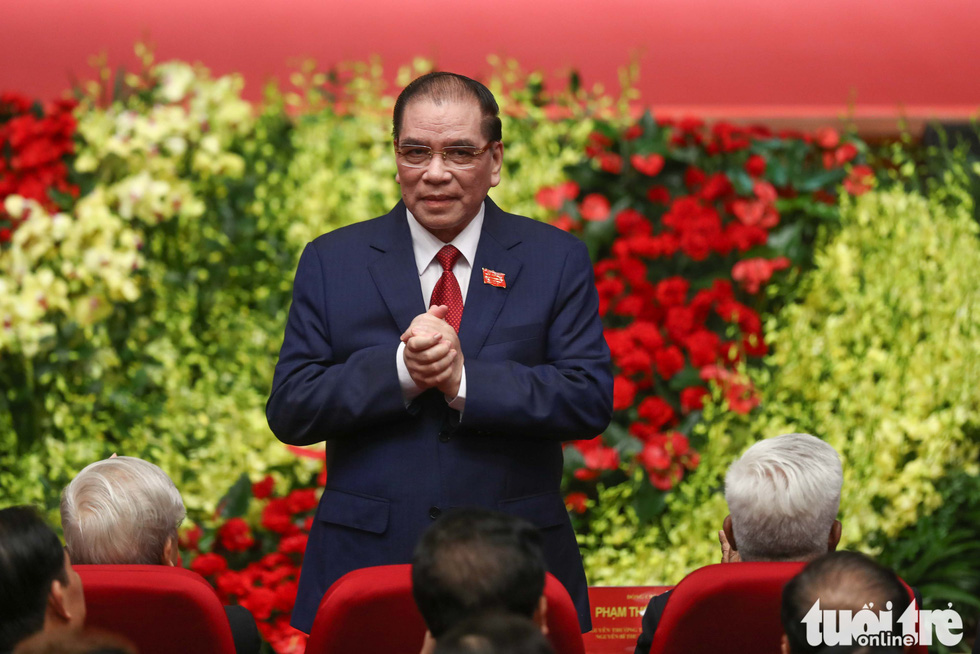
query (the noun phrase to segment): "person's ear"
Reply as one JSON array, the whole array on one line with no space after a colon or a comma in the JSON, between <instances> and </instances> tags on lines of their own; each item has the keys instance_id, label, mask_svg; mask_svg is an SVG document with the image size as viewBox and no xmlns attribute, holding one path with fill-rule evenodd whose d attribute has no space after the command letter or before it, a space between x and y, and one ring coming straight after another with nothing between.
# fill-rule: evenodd
<instances>
[{"instance_id":1,"label":"person's ear","mask_svg":"<svg viewBox=\"0 0 980 654\"><path fill-rule=\"evenodd\" d=\"M537 607L532 615L532 619L539 627L542 633L547 636L549 632L547 621L547 600L544 594L542 594L539 599Z\"/></svg>"},{"instance_id":2,"label":"person's ear","mask_svg":"<svg viewBox=\"0 0 980 654\"><path fill-rule=\"evenodd\" d=\"M400 186L400 179L398 169L396 163L396 173L395 180ZM393 140L393 146L396 150L398 147L398 142ZM397 158L397 153L396 156Z\"/></svg>"},{"instance_id":3,"label":"person's ear","mask_svg":"<svg viewBox=\"0 0 980 654\"><path fill-rule=\"evenodd\" d=\"M491 151L491 187L496 187L499 183L501 178L502 160L504 149L503 143L498 141L498 142L493 143Z\"/></svg>"},{"instance_id":4,"label":"person's ear","mask_svg":"<svg viewBox=\"0 0 980 654\"><path fill-rule=\"evenodd\" d=\"M67 624L71 622L72 616L66 600L66 592L65 585L60 581L55 579L52 583L48 597L47 606L48 613L59 621Z\"/></svg>"},{"instance_id":5,"label":"person's ear","mask_svg":"<svg viewBox=\"0 0 980 654\"><path fill-rule=\"evenodd\" d=\"M179 547L177 537L176 535L168 538L161 556L160 564L163 565L173 567L179 567Z\"/></svg>"},{"instance_id":6,"label":"person's ear","mask_svg":"<svg viewBox=\"0 0 980 654\"><path fill-rule=\"evenodd\" d=\"M732 550L738 550L738 547L735 538L731 516L730 514L725 517L723 524L723 530L730 546Z\"/></svg>"},{"instance_id":7,"label":"person's ear","mask_svg":"<svg viewBox=\"0 0 980 654\"><path fill-rule=\"evenodd\" d=\"M781 650L782 654L791 654L791 652L787 635L784 633L781 638Z\"/></svg>"},{"instance_id":8,"label":"person's ear","mask_svg":"<svg viewBox=\"0 0 980 654\"><path fill-rule=\"evenodd\" d=\"M828 552L832 552L835 551L840 541L842 533L842 525L839 520L835 520L831 527L828 539Z\"/></svg>"}]
</instances>

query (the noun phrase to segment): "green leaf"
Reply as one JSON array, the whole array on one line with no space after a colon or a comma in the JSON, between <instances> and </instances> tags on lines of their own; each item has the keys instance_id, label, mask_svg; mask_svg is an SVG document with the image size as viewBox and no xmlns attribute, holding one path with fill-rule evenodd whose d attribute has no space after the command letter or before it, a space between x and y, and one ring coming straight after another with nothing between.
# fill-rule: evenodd
<instances>
[{"instance_id":1,"label":"green leaf","mask_svg":"<svg viewBox=\"0 0 980 654\"><path fill-rule=\"evenodd\" d=\"M645 523L650 523L665 511L666 505L666 494L652 486L645 472L644 471L643 481L635 492L633 505L638 518Z\"/></svg>"},{"instance_id":2,"label":"green leaf","mask_svg":"<svg viewBox=\"0 0 980 654\"><path fill-rule=\"evenodd\" d=\"M241 475L229 490L219 503L220 511L220 515L226 519L234 517L241 517L247 512L252 496L251 483L247 474L243 473Z\"/></svg>"}]
</instances>

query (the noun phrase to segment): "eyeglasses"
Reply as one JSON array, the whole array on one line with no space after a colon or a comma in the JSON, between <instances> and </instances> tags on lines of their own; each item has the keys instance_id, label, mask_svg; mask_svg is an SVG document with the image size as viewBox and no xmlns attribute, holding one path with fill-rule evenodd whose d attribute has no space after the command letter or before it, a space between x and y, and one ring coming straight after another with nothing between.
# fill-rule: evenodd
<instances>
[{"instance_id":1,"label":"eyeglasses","mask_svg":"<svg viewBox=\"0 0 980 654\"><path fill-rule=\"evenodd\" d=\"M394 148L396 152L402 159L403 166L413 168L425 168L429 165L433 155L441 155L447 168L458 169L467 169L476 166L476 158L491 148L495 141L490 141L482 150L469 146L459 146L447 147L442 151L437 151L427 146L415 145L408 145Z\"/></svg>"}]
</instances>

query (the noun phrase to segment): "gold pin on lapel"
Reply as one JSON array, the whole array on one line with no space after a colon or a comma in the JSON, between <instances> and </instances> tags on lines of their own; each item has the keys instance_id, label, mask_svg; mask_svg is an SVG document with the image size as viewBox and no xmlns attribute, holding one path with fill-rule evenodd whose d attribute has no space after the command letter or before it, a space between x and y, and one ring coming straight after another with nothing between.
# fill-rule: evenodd
<instances>
[{"instance_id":1,"label":"gold pin on lapel","mask_svg":"<svg viewBox=\"0 0 980 654\"><path fill-rule=\"evenodd\" d=\"M483 268L483 279L484 283L497 287L506 288L505 274Z\"/></svg>"}]
</instances>

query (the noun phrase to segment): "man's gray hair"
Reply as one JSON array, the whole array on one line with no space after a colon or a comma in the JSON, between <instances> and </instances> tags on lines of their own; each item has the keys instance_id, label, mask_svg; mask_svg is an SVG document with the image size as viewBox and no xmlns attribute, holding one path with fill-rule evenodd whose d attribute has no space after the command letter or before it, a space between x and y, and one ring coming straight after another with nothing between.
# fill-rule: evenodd
<instances>
[{"instance_id":1,"label":"man's gray hair","mask_svg":"<svg viewBox=\"0 0 980 654\"><path fill-rule=\"evenodd\" d=\"M793 561L810 560L827 552L829 534L838 513L843 479L841 463L835 448L820 439L808 434L786 434L754 443L727 471L725 493L731 516L736 545L742 561Z\"/></svg>"},{"instance_id":2,"label":"man's gray hair","mask_svg":"<svg viewBox=\"0 0 980 654\"><path fill-rule=\"evenodd\" d=\"M158 466L138 458L123 456L94 462L83 469L63 491L60 509L65 540L72 562L82 564L160 564L168 540L175 537L179 526L185 516L185 508L181 497L172 480Z\"/></svg>"}]
</instances>

